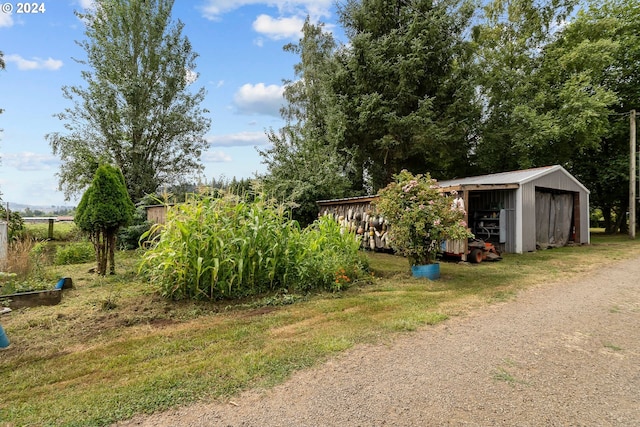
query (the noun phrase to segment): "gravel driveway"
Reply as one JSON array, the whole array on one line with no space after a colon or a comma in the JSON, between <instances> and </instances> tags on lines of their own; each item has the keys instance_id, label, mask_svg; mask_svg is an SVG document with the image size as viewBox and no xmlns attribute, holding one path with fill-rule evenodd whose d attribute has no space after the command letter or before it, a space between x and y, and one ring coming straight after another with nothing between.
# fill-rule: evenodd
<instances>
[{"instance_id":1,"label":"gravel driveway","mask_svg":"<svg viewBox=\"0 0 640 427\"><path fill-rule=\"evenodd\" d=\"M640 257L613 265L605 270L565 283L555 283L522 292L515 299L405 335L388 345L359 346L316 368L299 372L286 382L270 390L250 391L226 403L201 404L131 420L118 426L487 426L640 426Z\"/></svg>"}]
</instances>

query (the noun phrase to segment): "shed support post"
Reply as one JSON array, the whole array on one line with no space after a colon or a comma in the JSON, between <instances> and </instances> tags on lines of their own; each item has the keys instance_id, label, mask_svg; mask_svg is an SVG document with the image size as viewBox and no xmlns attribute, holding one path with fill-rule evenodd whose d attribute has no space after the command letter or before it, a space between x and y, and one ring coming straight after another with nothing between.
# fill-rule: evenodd
<instances>
[{"instance_id":1,"label":"shed support post","mask_svg":"<svg viewBox=\"0 0 640 427\"><path fill-rule=\"evenodd\" d=\"M469 216L469 192L464 188L462 192L463 196L463 200L465 212L464 219L468 227L470 227ZM461 258L462 261L467 261L468 245L468 239L464 239L462 247L463 251Z\"/></svg>"},{"instance_id":2,"label":"shed support post","mask_svg":"<svg viewBox=\"0 0 640 427\"><path fill-rule=\"evenodd\" d=\"M636 110L631 110L630 115L630 167L629 200L629 236L631 239L635 239L636 231Z\"/></svg>"}]
</instances>

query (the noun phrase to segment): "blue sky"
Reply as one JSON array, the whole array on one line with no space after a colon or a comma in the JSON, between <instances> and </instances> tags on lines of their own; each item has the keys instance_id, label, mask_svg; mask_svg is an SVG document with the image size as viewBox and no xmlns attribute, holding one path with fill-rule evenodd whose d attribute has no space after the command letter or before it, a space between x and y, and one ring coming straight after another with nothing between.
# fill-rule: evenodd
<instances>
[{"instance_id":1,"label":"blue sky","mask_svg":"<svg viewBox=\"0 0 640 427\"><path fill-rule=\"evenodd\" d=\"M198 81L194 85L206 87L207 95L203 106L210 111L212 126L207 138L211 146L203 156L206 179L225 177L251 177L257 172L265 171L255 147L264 148L268 142L264 130L281 127L282 123L278 110L282 104L283 79L293 79L293 65L299 61L296 56L281 49L286 43L299 40L301 27L307 14L314 21L324 21L329 27L337 21L333 0L191 0L176 0L173 11L174 20L180 19L185 25L184 32L199 55L197 62ZM6 110L0 116L0 157L0 187L3 202L48 205L76 204L77 200L65 201L55 175L60 165L44 137L49 132L64 131L63 122L52 116L71 105L62 95L61 86L85 85L80 74L84 67L73 59L85 59L85 53L74 41L84 39L84 25L74 16L74 10L81 11L91 6L91 0L51 0L44 2L45 12L34 14L17 14L17 2L8 2L14 8L12 13L0 12L0 51L4 52L6 70L0 72L0 109Z\"/></svg>"}]
</instances>

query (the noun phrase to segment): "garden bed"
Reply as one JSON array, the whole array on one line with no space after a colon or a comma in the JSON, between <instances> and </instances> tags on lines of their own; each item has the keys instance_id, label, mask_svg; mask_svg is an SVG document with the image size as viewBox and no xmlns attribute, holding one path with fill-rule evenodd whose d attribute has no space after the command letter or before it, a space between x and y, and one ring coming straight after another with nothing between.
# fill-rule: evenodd
<instances>
[{"instance_id":1,"label":"garden bed","mask_svg":"<svg viewBox=\"0 0 640 427\"><path fill-rule=\"evenodd\" d=\"M61 302L62 293L62 289L55 289L51 290L47 290L24 292L0 296L0 305L9 300L8 305L11 309L15 309L45 305L46 306L56 305Z\"/></svg>"},{"instance_id":2,"label":"garden bed","mask_svg":"<svg viewBox=\"0 0 640 427\"><path fill-rule=\"evenodd\" d=\"M51 306L60 303L62 296L62 290L72 288L72 278L63 278L59 280L54 289L28 291L15 293L4 295L0 295L0 305L4 305L14 309L39 306Z\"/></svg>"}]
</instances>

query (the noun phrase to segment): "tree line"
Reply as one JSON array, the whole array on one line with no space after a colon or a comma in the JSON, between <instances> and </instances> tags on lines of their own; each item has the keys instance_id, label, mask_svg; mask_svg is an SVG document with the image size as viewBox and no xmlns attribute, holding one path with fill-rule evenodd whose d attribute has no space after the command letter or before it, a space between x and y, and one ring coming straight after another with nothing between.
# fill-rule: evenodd
<instances>
[{"instance_id":1,"label":"tree line","mask_svg":"<svg viewBox=\"0 0 640 427\"><path fill-rule=\"evenodd\" d=\"M342 0L338 5L339 26L346 37L340 43L322 23L305 22L302 39L283 48L301 59L294 69L295 78L285 82L284 127L267 131L271 145L260 152L268 171L257 178L266 192L293 205L295 218L306 224L316 217L316 200L376 193L403 169L444 179L556 164L564 166L591 190L591 206L602 211L607 231L625 231L628 206L628 113L640 105L640 7L636 0L488 0L481 3L474 0ZM77 43L85 50L83 85L63 87L63 95L73 104L58 115L67 129L46 136L54 154L60 157L59 185L68 197L84 192L101 164L112 164L121 170L130 198L136 203L163 187L188 188L202 168L201 153L209 147L204 137L210 126L209 112L201 106L206 91L194 86L197 55L183 32L183 24L170 18L174 0L97 0L95 8L76 15L86 24L85 39Z\"/></svg>"},{"instance_id":2,"label":"tree line","mask_svg":"<svg viewBox=\"0 0 640 427\"><path fill-rule=\"evenodd\" d=\"M360 0L348 0L339 7L340 23L348 39L340 44L322 24L305 23L300 41L284 48L300 57L294 81L287 82L285 93L287 104L281 111L287 125L268 134L273 145L261 152L269 172L263 177L267 188L284 198L292 196L299 205L298 214L308 219L315 213L315 200L375 193L389 182L392 175L405 168L416 173L428 171L436 178L445 179L557 164L564 166L591 190L592 207L602 209L608 231L624 230L628 203L629 111L640 104L640 8L634 0L613 0L582 2L571 0L492 0L481 6L466 0Z\"/></svg>"}]
</instances>

